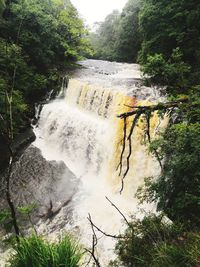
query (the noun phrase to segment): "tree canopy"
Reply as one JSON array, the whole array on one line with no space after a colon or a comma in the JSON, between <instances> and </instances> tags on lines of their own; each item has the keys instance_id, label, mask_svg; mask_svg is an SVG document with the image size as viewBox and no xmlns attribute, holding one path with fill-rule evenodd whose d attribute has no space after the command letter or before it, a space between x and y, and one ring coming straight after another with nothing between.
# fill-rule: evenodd
<instances>
[{"instance_id":1,"label":"tree canopy","mask_svg":"<svg viewBox=\"0 0 200 267\"><path fill-rule=\"evenodd\" d=\"M59 77L65 74L67 69L74 62L81 58L84 53L89 51L88 43L86 38L87 32L82 21L79 17L77 11L69 0L65 1L61 0L46 0L42 1L36 0L13 0L11 1L1 2L2 18L2 22L0 26L0 84L0 111L6 121L9 103L4 99L8 99L12 104L14 129L20 128L16 125L23 125L24 117L30 113L30 108L32 104L42 99L47 92L57 88L59 85Z\"/></svg>"},{"instance_id":2,"label":"tree canopy","mask_svg":"<svg viewBox=\"0 0 200 267\"><path fill-rule=\"evenodd\" d=\"M94 57L113 61L130 62L136 62L138 51L140 47L141 41L139 31L138 22L139 20L138 15L140 8L141 4L141 0L129 0L125 6L121 14L117 11L113 11L113 13L107 16L104 22L98 23L96 32L90 34L91 43L94 49Z\"/></svg>"},{"instance_id":3,"label":"tree canopy","mask_svg":"<svg viewBox=\"0 0 200 267\"><path fill-rule=\"evenodd\" d=\"M139 62L145 66L144 70L154 78L156 78L155 81L164 86L168 86L170 93L182 93L187 91L194 85L199 84L200 80L200 5L199 1L193 0L188 1L186 0L164 1L144 0L142 8L139 16L141 33L143 42L139 57ZM150 69L156 70L157 73L162 81L152 73Z\"/></svg>"}]
</instances>

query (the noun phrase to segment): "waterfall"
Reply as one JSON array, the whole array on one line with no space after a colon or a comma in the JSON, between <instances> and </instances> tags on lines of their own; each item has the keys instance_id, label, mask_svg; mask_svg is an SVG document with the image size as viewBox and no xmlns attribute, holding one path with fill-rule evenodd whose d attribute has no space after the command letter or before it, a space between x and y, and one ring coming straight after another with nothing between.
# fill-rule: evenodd
<instances>
[{"instance_id":1,"label":"waterfall","mask_svg":"<svg viewBox=\"0 0 200 267\"><path fill-rule=\"evenodd\" d=\"M64 97L66 89L67 89L68 81L68 77L66 76L62 78L61 90L60 91L58 95L58 98L60 98ZM51 93L50 96L51 98ZM49 99L50 101L50 98Z\"/></svg>"},{"instance_id":2,"label":"waterfall","mask_svg":"<svg viewBox=\"0 0 200 267\"><path fill-rule=\"evenodd\" d=\"M140 74L138 65L114 63L89 60L80 63L85 67L76 71L70 79L64 96L44 106L40 116L39 125L35 130L37 137L35 144L41 150L44 157L48 160L63 160L81 183L74 197L73 220L65 224L64 229L74 232L80 236L80 241L90 247L92 243L92 231L87 218L89 212L94 223L107 233L116 235L123 231L125 226L121 216L110 204L105 197L106 195L126 216L137 213L138 208L137 202L134 197L137 187L142 184L145 177L158 175L160 171L158 162L148 153L147 148L144 144L144 132L145 126L143 121L139 121L132 136L132 153L130 159L130 169L124 181L125 185L121 195L120 191L122 178L116 168L119 164L122 147L123 133L123 121L116 116L131 110L131 106L148 105L158 101L158 93L151 88L143 87L140 83ZM97 243L103 266L113 257L114 240L104 237ZM156 114L152 117L150 129L152 137L156 136L158 130L163 128L167 121L161 122ZM127 167L128 148L126 145L123 158L122 175ZM127 132L129 132L133 117L127 121ZM100 238L102 234L97 233ZM61 214L59 220L63 218ZM149 209L153 207L145 207Z\"/></svg>"}]
</instances>

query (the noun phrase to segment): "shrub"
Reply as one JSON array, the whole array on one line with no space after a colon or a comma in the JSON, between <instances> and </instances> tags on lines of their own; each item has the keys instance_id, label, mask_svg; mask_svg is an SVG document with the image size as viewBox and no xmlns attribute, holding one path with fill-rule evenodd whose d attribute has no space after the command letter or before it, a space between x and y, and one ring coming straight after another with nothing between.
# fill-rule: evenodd
<instances>
[{"instance_id":1,"label":"shrub","mask_svg":"<svg viewBox=\"0 0 200 267\"><path fill-rule=\"evenodd\" d=\"M162 266L167 267L196 267L200 266L200 236L198 233L186 232L183 226L164 222L162 216L150 215L141 220L137 220L131 223L131 226L128 227L125 233L125 238L118 241L115 249L118 256L117 260L110 263L110 266L139 267L158 267Z\"/></svg>"}]
</instances>

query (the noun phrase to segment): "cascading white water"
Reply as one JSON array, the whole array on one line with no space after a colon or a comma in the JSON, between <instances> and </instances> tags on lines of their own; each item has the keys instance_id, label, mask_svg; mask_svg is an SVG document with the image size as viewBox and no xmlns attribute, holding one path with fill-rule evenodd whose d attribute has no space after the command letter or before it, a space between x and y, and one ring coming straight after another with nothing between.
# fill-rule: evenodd
<instances>
[{"instance_id":1,"label":"cascading white water","mask_svg":"<svg viewBox=\"0 0 200 267\"><path fill-rule=\"evenodd\" d=\"M140 73L137 65L131 64L122 64L88 60L81 63L86 67L78 70L70 81L64 99L58 99L44 106L40 118L39 127L35 129L37 137L35 144L41 150L44 157L48 160L62 160L72 171L80 182L80 184L73 199L73 209L72 220L66 223L64 229L72 231L79 235L81 242L86 246L92 246L92 230L87 218L89 212L93 221L100 228L104 231L110 234L116 235L123 231L124 226L122 217L110 204L105 197L106 196L127 216L136 212L138 207L134 195L138 185L142 183L144 177L159 173L159 168L157 162L147 154L145 147L141 145L140 135L143 127L139 126L132 140L134 149L132 157L130 161L131 167L125 182L126 186L122 195L120 195L121 180L116 169L119 159L121 149L122 125L116 115L129 109L126 104L130 105L135 103L135 99L155 101L158 97L155 93L153 89L139 86L138 81L140 77ZM113 257L114 240L107 238L98 232L97 234L100 238L98 244L98 252L102 266L106 266L108 261ZM157 117L152 126L152 132L154 135L159 121ZM58 220L62 220L62 211L58 216ZM56 218L52 223L56 223Z\"/></svg>"}]
</instances>

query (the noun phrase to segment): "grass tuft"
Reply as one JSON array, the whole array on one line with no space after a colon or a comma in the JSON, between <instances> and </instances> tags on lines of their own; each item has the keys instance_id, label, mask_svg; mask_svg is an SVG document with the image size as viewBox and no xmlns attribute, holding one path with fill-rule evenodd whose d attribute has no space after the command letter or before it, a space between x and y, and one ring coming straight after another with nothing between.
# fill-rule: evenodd
<instances>
[{"instance_id":1,"label":"grass tuft","mask_svg":"<svg viewBox=\"0 0 200 267\"><path fill-rule=\"evenodd\" d=\"M20 243L15 245L15 251L10 259L10 263L11 267L78 267L82 254L80 249L78 245L68 236L66 236L61 240L57 243L51 244L46 241L40 237L34 235L30 236L32 237L24 238L20 238Z\"/></svg>"}]
</instances>

